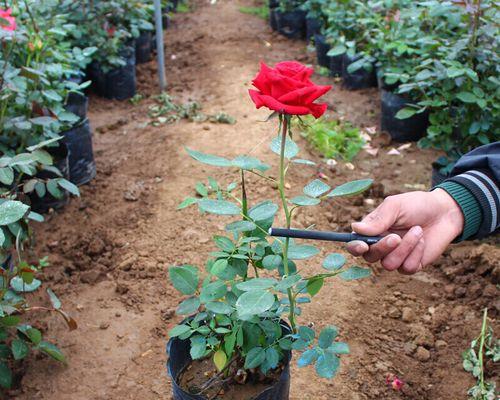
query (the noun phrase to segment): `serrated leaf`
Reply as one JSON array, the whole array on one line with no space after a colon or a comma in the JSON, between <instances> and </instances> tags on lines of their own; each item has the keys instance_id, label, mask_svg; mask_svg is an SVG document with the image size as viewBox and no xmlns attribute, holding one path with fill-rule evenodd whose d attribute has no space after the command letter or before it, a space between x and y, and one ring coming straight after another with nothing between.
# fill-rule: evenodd
<instances>
[{"instance_id":1,"label":"serrated leaf","mask_svg":"<svg viewBox=\"0 0 500 400\"><path fill-rule=\"evenodd\" d=\"M182 293L187 295L191 295L195 293L197 289L199 281L198 271L196 267L189 265L185 265L183 266L173 266L169 268L169 276L172 283L175 288Z\"/></svg>"},{"instance_id":2,"label":"serrated leaf","mask_svg":"<svg viewBox=\"0 0 500 400\"><path fill-rule=\"evenodd\" d=\"M28 355L29 351L29 347L25 341L17 338L12 341L11 345L11 349L13 356L15 360L20 360L24 358Z\"/></svg>"},{"instance_id":3,"label":"serrated leaf","mask_svg":"<svg viewBox=\"0 0 500 400\"><path fill-rule=\"evenodd\" d=\"M65 179L59 179L58 182L59 186L66 190L70 193L75 196L80 196L80 192L77 186Z\"/></svg>"},{"instance_id":4,"label":"serrated leaf","mask_svg":"<svg viewBox=\"0 0 500 400\"><path fill-rule=\"evenodd\" d=\"M229 160L225 158L213 155L207 154L202 153L197 151L186 148L186 150L191 157L199 162L214 166L223 167L232 167L233 163Z\"/></svg>"},{"instance_id":5,"label":"serrated leaf","mask_svg":"<svg viewBox=\"0 0 500 400\"><path fill-rule=\"evenodd\" d=\"M303 190L304 194L311 197L316 198L321 196L327 192L332 188L327 184L318 179L316 179L306 185Z\"/></svg>"},{"instance_id":6,"label":"serrated leaf","mask_svg":"<svg viewBox=\"0 0 500 400\"><path fill-rule=\"evenodd\" d=\"M201 336L195 336L191 338L191 343L190 354L193 360L201 358L205 355L206 351L206 341L205 337Z\"/></svg>"},{"instance_id":7,"label":"serrated leaf","mask_svg":"<svg viewBox=\"0 0 500 400\"><path fill-rule=\"evenodd\" d=\"M297 155L299 151L299 148L295 142L287 136L286 140L285 141L285 149L284 154L285 158L290 159L291 159ZM276 154L280 155L281 151L281 136L280 136L273 138L273 139L270 146L271 150Z\"/></svg>"},{"instance_id":8,"label":"serrated leaf","mask_svg":"<svg viewBox=\"0 0 500 400\"><path fill-rule=\"evenodd\" d=\"M328 349L334 353L337 354L350 354L350 350L348 344L343 342L334 342Z\"/></svg>"},{"instance_id":9,"label":"serrated leaf","mask_svg":"<svg viewBox=\"0 0 500 400\"><path fill-rule=\"evenodd\" d=\"M208 303L206 302L217 300L225 296L227 292L227 288L225 283L221 281L216 281L208 284L202 288L200 295L200 299L201 303Z\"/></svg>"},{"instance_id":10,"label":"serrated leaf","mask_svg":"<svg viewBox=\"0 0 500 400\"><path fill-rule=\"evenodd\" d=\"M410 107L405 107L398 111L395 116L396 119L401 119L401 120L409 118L416 114L418 111L418 109Z\"/></svg>"},{"instance_id":11,"label":"serrated leaf","mask_svg":"<svg viewBox=\"0 0 500 400\"><path fill-rule=\"evenodd\" d=\"M338 335L338 331L336 327L332 326L328 326L323 329L320 333L318 340L318 344L321 348L326 349L331 346L334 340L337 336Z\"/></svg>"},{"instance_id":12,"label":"serrated leaf","mask_svg":"<svg viewBox=\"0 0 500 400\"><path fill-rule=\"evenodd\" d=\"M297 364L299 368L307 366L315 362L319 356L320 354L315 347L312 349L306 350L300 357L297 362Z\"/></svg>"},{"instance_id":13,"label":"serrated leaf","mask_svg":"<svg viewBox=\"0 0 500 400\"><path fill-rule=\"evenodd\" d=\"M263 172L269 169L270 166L261 162L261 161L254 157L243 155L238 156L232 160L233 166L245 170L257 170Z\"/></svg>"},{"instance_id":14,"label":"serrated leaf","mask_svg":"<svg viewBox=\"0 0 500 400\"><path fill-rule=\"evenodd\" d=\"M224 200L201 199L198 203L200 210L211 213L221 215L238 215L241 213L241 209L235 204L231 202Z\"/></svg>"},{"instance_id":15,"label":"serrated leaf","mask_svg":"<svg viewBox=\"0 0 500 400\"><path fill-rule=\"evenodd\" d=\"M344 266L346 262L346 258L341 254L336 253L332 253L327 256L323 262L322 267L330 271L338 270Z\"/></svg>"},{"instance_id":16,"label":"serrated leaf","mask_svg":"<svg viewBox=\"0 0 500 400\"><path fill-rule=\"evenodd\" d=\"M219 259L214 262L214 263L211 268L210 271L211 274L221 278L228 266L228 260L226 259Z\"/></svg>"},{"instance_id":17,"label":"serrated leaf","mask_svg":"<svg viewBox=\"0 0 500 400\"><path fill-rule=\"evenodd\" d=\"M373 184L373 179L365 179L361 180L357 180L345 183L337 187L330 192L327 196L330 197L338 197L351 196L359 194L363 192L369 188Z\"/></svg>"},{"instance_id":18,"label":"serrated leaf","mask_svg":"<svg viewBox=\"0 0 500 400\"><path fill-rule=\"evenodd\" d=\"M46 288L48 289L46 290L52 305L54 309L60 309L61 307L61 302L57 296L55 294L50 288Z\"/></svg>"},{"instance_id":19,"label":"serrated leaf","mask_svg":"<svg viewBox=\"0 0 500 400\"><path fill-rule=\"evenodd\" d=\"M187 299L180 303L175 312L179 315L190 315L195 313L199 309L200 305L200 301L198 297L191 297Z\"/></svg>"},{"instance_id":20,"label":"serrated leaf","mask_svg":"<svg viewBox=\"0 0 500 400\"><path fill-rule=\"evenodd\" d=\"M264 201L251 208L248 213L250 218L255 221L261 221L266 220L272 218L276 214L278 210L278 206L270 201Z\"/></svg>"},{"instance_id":21,"label":"serrated leaf","mask_svg":"<svg viewBox=\"0 0 500 400\"><path fill-rule=\"evenodd\" d=\"M227 314L227 315L231 314L234 310L231 306L226 303L219 301L215 301L211 302L206 302L205 306L207 310L217 314Z\"/></svg>"},{"instance_id":22,"label":"serrated leaf","mask_svg":"<svg viewBox=\"0 0 500 400\"><path fill-rule=\"evenodd\" d=\"M356 266L354 266L339 274L339 275L343 280L348 281L360 279L367 277L371 275L371 270L369 269L363 268Z\"/></svg>"},{"instance_id":23,"label":"serrated leaf","mask_svg":"<svg viewBox=\"0 0 500 400\"><path fill-rule=\"evenodd\" d=\"M33 279L33 281L29 284L24 282L22 278L19 276L15 276L17 277L12 278L10 282L10 285L13 290L19 293L24 293L33 292L37 290L41 285L41 281L37 279Z\"/></svg>"},{"instance_id":24,"label":"serrated leaf","mask_svg":"<svg viewBox=\"0 0 500 400\"><path fill-rule=\"evenodd\" d=\"M65 358L63 354L59 349L58 347L53 344L49 342L43 341L42 341L38 344L37 349L47 354L54 359L61 362L65 362Z\"/></svg>"},{"instance_id":25,"label":"serrated leaf","mask_svg":"<svg viewBox=\"0 0 500 400\"><path fill-rule=\"evenodd\" d=\"M14 173L11 167L5 167L4 168L0 168L0 182L5 185L11 185L14 179Z\"/></svg>"},{"instance_id":26,"label":"serrated leaf","mask_svg":"<svg viewBox=\"0 0 500 400\"><path fill-rule=\"evenodd\" d=\"M474 103L478 100L476 96L472 93L470 92L460 92L455 96L463 102L466 103Z\"/></svg>"},{"instance_id":27,"label":"serrated leaf","mask_svg":"<svg viewBox=\"0 0 500 400\"><path fill-rule=\"evenodd\" d=\"M318 277L320 278L311 278L307 281L307 285L306 287L308 294L312 297L316 295L320 290L323 286L324 282L324 278Z\"/></svg>"},{"instance_id":28,"label":"serrated leaf","mask_svg":"<svg viewBox=\"0 0 500 400\"><path fill-rule=\"evenodd\" d=\"M0 361L0 386L6 389L10 388L12 384L12 373L7 363L3 361Z\"/></svg>"},{"instance_id":29,"label":"serrated leaf","mask_svg":"<svg viewBox=\"0 0 500 400\"><path fill-rule=\"evenodd\" d=\"M340 363L339 358L333 354L329 352L325 352L325 353L319 356L316 362L315 368L318 375L323 378L332 379L335 375L339 367Z\"/></svg>"},{"instance_id":30,"label":"serrated leaf","mask_svg":"<svg viewBox=\"0 0 500 400\"><path fill-rule=\"evenodd\" d=\"M187 325L181 324L180 324L171 329L168 333L168 336L171 337L176 337L184 334L190 331L191 331L191 327Z\"/></svg>"},{"instance_id":31,"label":"serrated leaf","mask_svg":"<svg viewBox=\"0 0 500 400\"><path fill-rule=\"evenodd\" d=\"M273 294L267 291L261 290L256 290L254 291L249 291L242 294L238 299L236 303L236 307L239 315L257 315L262 313L268 310L273 306L275 299Z\"/></svg>"}]
</instances>

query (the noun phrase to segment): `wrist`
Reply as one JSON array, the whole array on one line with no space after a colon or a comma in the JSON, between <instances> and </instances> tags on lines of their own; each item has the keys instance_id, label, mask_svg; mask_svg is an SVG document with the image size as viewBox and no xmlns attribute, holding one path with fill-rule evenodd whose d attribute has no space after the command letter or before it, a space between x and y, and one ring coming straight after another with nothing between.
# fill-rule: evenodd
<instances>
[{"instance_id":1,"label":"wrist","mask_svg":"<svg viewBox=\"0 0 500 400\"><path fill-rule=\"evenodd\" d=\"M431 193L436 201L440 212L441 218L446 220L449 227L455 238L456 238L463 234L465 222L464 214L462 209L455 199L445 190L439 187L434 189Z\"/></svg>"}]
</instances>

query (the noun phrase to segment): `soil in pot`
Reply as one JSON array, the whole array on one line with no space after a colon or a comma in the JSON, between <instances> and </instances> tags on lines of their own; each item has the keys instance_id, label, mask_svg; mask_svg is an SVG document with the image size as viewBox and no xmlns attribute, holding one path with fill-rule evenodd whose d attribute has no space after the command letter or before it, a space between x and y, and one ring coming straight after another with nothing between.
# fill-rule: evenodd
<instances>
[{"instance_id":1,"label":"soil in pot","mask_svg":"<svg viewBox=\"0 0 500 400\"><path fill-rule=\"evenodd\" d=\"M306 40L309 42L315 35L320 33L320 31L321 25L319 20L315 18L306 18Z\"/></svg>"},{"instance_id":2,"label":"soil in pot","mask_svg":"<svg viewBox=\"0 0 500 400\"><path fill-rule=\"evenodd\" d=\"M136 64L139 64L149 62L151 59L151 49L152 51L151 43L151 39L152 35L151 31L143 31L138 38L136 38L135 44L135 48Z\"/></svg>"},{"instance_id":3,"label":"soil in pot","mask_svg":"<svg viewBox=\"0 0 500 400\"><path fill-rule=\"evenodd\" d=\"M131 98L135 95L136 91L135 53L134 48L130 47L122 55L126 61L126 65L109 71L105 73L97 62L90 65L90 74L96 90L99 95L108 99L125 100Z\"/></svg>"},{"instance_id":4,"label":"soil in pot","mask_svg":"<svg viewBox=\"0 0 500 400\"><path fill-rule=\"evenodd\" d=\"M40 198L35 192L30 193L31 206L32 210L38 213L47 213L51 208L55 210L63 208L69 201L69 193L63 190L63 195L60 199L54 197L49 193L47 192L44 197ZM69 168L68 151L67 146L63 143L61 143L56 147L46 149L53 156L54 165L61 173L63 178L69 179ZM42 170L36 175L42 179L47 179L60 178L60 176L51 171Z\"/></svg>"},{"instance_id":5,"label":"soil in pot","mask_svg":"<svg viewBox=\"0 0 500 400\"><path fill-rule=\"evenodd\" d=\"M419 114L416 114L406 119L397 119L395 114L409 104L409 101L403 97L387 90L381 89L381 130L388 132L393 140L399 142L416 141L423 137L427 129L429 122L428 117L428 113L424 112Z\"/></svg>"},{"instance_id":6,"label":"soil in pot","mask_svg":"<svg viewBox=\"0 0 500 400\"><path fill-rule=\"evenodd\" d=\"M279 11L278 10L276 14L277 18L277 25L279 33L290 39L300 39L305 38L306 32L306 12L301 10L295 10L293 11L284 13Z\"/></svg>"},{"instance_id":7,"label":"soil in pot","mask_svg":"<svg viewBox=\"0 0 500 400\"><path fill-rule=\"evenodd\" d=\"M357 55L353 57L344 54L342 64L342 72L343 84L347 89L354 90L372 87L377 87L377 81L374 68L369 69L361 68L356 71L352 73L348 72L349 65L360 59L363 56Z\"/></svg>"},{"instance_id":8,"label":"soil in pot","mask_svg":"<svg viewBox=\"0 0 500 400\"><path fill-rule=\"evenodd\" d=\"M172 379L173 400L203 400L215 398L222 400L240 400L244 399L261 400L288 400L290 383L290 353L287 354L287 364L277 368L268 380L260 380L258 375L247 377L247 383L242 385L235 382L226 386L221 394L216 396L220 389L214 388L212 392L208 391L203 395L191 394L199 392L198 388L210 379L206 376L216 372L211 359L192 362L190 355L190 341L173 338L168 342L167 351L169 356L167 366L168 372Z\"/></svg>"},{"instance_id":9,"label":"soil in pot","mask_svg":"<svg viewBox=\"0 0 500 400\"><path fill-rule=\"evenodd\" d=\"M69 173L69 177L71 182L78 186L89 182L96 176L96 165L94 159L92 141L92 134L88 118L81 122L81 123L69 130L63 132L64 137L64 141L68 149Z\"/></svg>"}]
</instances>

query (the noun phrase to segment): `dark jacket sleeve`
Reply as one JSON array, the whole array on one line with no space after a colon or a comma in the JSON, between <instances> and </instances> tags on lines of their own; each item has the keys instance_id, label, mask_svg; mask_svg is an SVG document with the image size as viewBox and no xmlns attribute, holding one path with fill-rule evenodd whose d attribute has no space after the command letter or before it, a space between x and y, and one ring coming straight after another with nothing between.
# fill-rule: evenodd
<instances>
[{"instance_id":1,"label":"dark jacket sleeve","mask_svg":"<svg viewBox=\"0 0 500 400\"><path fill-rule=\"evenodd\" d=\"M500 141L479 147L468 153L458 160L451 172L451 176L437 187L444 189L455 199L461 208L464 215L465 223L463 235L459 238L460 240L482 238L499 231L500 223Z\"/></svg>"}]
</instances>

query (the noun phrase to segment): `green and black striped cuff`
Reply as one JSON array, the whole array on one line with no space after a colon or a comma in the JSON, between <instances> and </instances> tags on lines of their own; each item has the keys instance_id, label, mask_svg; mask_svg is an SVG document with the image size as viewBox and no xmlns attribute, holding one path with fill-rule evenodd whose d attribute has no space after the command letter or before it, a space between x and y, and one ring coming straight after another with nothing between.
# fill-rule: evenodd
<instances>
[{"instance_id":1,"label":"green and black striped cuff","mask_svg":"<svg viewBox=\"0 0 500 400\"><path fill-rule=\"evenodd\" d=\"M456 241L460 241L465 240L477 234L480 228L483 219L483 215L480 204L471 191L461 184L451 181L445 181L434 188L440 188L444 190L454 199L461 209L464 216L464 228L461 236L457 237Z\"/></svg>"}]
</instances>

